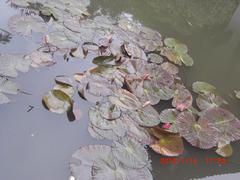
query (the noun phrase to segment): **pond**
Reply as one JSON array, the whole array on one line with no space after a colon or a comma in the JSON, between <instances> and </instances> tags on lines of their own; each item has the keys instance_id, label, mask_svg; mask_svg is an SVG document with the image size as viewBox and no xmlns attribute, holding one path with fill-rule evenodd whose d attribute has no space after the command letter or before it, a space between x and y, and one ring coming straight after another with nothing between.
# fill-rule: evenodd
<instances>
[{"instance_id":1,"label":"pond","mask_svg":"<svg viewBox=\"0 0 240 180\"><path fill-rule=\"evenodd\" d=\"M66 180L70 177L69 162L73 153L81 146L96 144L111 144L111 141L105 140L100 141L90 136L88 129L88 109L95 104L81 99L76 92L73 96L75 103L76 110L80 111L80 118L70 123L65 114L54 114L44 108L42 104L42 98L55 84L55 76L64 75L72 76L76 73L83 72L95 66L92 62L94 55L90 53L85 60L70 58L68 62L60 55L55 56L56 64L50 66L38 68L32 68L26 73L20 73L14 80L22 91L16 95L9 95L12 102L0 105L0 179L9 180L25 179L38 180ZM147 0L124 0L120 1L114 0L92 0L88 10L93 16L104 14L115 18L124 12L132 15L133 19L145 26L160 32L163 38L168 37L174 37L188 46L189 53L194 60L194 65L190 67L181 67L180 76L187 88L191 89L192 84L196 81L208 82L216 87L218 92L228 103L227 109L240 118L240 101L235 98L234 90L240 90L239 78L240 68L240 0L198 0ZM184 152L180 157L184 159L197 159L198 163L178 164L161 164L161 159L165 157L148 148L148 152L152 162L152 174L154 180L177 179L185 180L209 176L233 173L239 173L240 157L239 150L240 146L239 142L231 142L234 151L233 155L227 159L227 164L221 165L213 161L206 166L206 158L220 158L213 149L203 150L189 145L188 141L184 141ZM12 33L10 38L5 42L0 41L0 54L13 53L27 54L37 48L43 40L35 33L32 38L26 38ZM12 32L8 25L8 21L13 15L18 14L20 10L12 7L4 0L0 0L0 28L7 31ZM161 102L155 108L160 112L172 104Z\"/></svg>"}]
</instances>

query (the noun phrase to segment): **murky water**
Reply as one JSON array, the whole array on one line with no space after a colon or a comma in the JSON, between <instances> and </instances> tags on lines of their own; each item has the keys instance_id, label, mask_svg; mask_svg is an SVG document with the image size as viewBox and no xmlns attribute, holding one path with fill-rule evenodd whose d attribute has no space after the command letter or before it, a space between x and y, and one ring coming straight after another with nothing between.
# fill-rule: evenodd
<instances>
[{"instance_id":1,"label":"murky water","mask_svg":"<svg viewBox=\"0 0 240 180\"><path fill-rule=\"evenodd\" d=\"M33 70L27 74L21 74L17 81L23 90L32 94L31 96L20 94L11 98L15 101L12 103L0 106L0 180L21 180L25 179L38 180L65 180L69 177L68 162L71 155L79 146L84 145L98 143L87 133L87 111L90 105L84 101L77 101L79 107L82 111L82 120L69 123L65 115L56 115L45 110L41 105L41 99L43 94L52 88L54 81L54 77L62 74L71 75L76 72L88 69L92 65L87 61L73 61L67 62L59 58L56 65L48 68ZM114 0L93 0L90 8L92 13L100 8L104 13L108 13L112 16L116 16L123 11L133 14L135 18L145 25L159 31L165 37L175 37L188 45L191 54L195 61L195 66L190 68L183 68L183 78L188 87L196 80L209 82L216 86L221 95L229 101L229 109L240 117L240 102L233 98L233 90L240 89L239 77L240 71L240 0L171 0L173 1L165 0L124 0L120 1ZM160 160L161 156L150 151L153 164L153 170L154 179L158 180L173 179L189 179L221 174L240 172L239 166L240 164L239 143L232 144L235 152L234 156L230 158L227 165L219 166L215 163L208 165L205 164L205 158L218 157L213 150L201 150L191 147L186 143L185 145L186 149L183 157L190 157L198 159L198 165L161 165ZM7 52L27 52L33 48L34 44L29 40L14 36L9 44L4 45L0 44L0 53ZM0 0L0 28L7 29L6 23L8 18L17 12L5 4L5 0ZM34 106L33 111L27 112L29 106ZM78 99L77 94L75 99Z\"/></svg>"}]
</instances>

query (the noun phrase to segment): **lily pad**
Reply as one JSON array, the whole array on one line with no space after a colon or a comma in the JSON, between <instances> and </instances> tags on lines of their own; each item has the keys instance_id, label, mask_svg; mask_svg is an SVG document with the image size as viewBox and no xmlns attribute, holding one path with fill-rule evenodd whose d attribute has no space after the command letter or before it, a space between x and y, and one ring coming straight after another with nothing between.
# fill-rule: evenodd
<instances>
[{"instance_id":1,"label":"lily pad","mask_svg":"<svg viewBox=\"0 0 240 180\"><path fill-rule=\"evenodd\" d=\"M126 90L122 89L118 89L114 94L108 97L108 98L111 103L124 109L131 110L136 110L142 107L142 105L138 98L133 94Z\"/></svg>"},{"instance_id":2,"label":"lily pad","mask_svg":"<svg viewBox=\"0 0 240 180\"><path fill-rule=\"evenodd\" d=\"M43 99L43 103L44 105L49 111L60 114L64 113L72 109L72 101L70 97L67 94L60 90L53 90L44 95Z\"/></svg>"},{"instance_id":3,"label":"lily pad","mask_svg":"<svg viewBox=\"0 0 240 180\"><path fill-rule=\"evenodd\" d=\"M199 95L196 99L197 106L198 106L200 110L204 110L209 109L215 107L219 107L224 104L227 104L227 102L221 97L215 94L211 93L207 94L209 95Z\"/></svg>"},{"instance_id":4,"label":"lily pad","mask_svg":"<svg viewBox=\"0 0 240 180\"><path fill-rule=\"evenodd\" d=\"M114 143L112 150L114 157L115 157L122 163L126 166L130 168L141 168L149 166L150 162L149 161L148 154L146 150L141 144L134 140L129 138L124 138L119 141Z\"/></svg>"},{"instance_id":5,"label":"lily pad","mask_svg":"<svg viewBox=\"0 0 240 180\"><path fill-rule=\"evenodd\" d=\"M183 111L191 107L192 105L193 99L191 94L189 90L187 90L184 86L180 85L178 85L177 90L176 89L175 94L172 102L172 106L176 108L177 110L182 111Z\"/></svg>"},{"instance_id":6,"label":"lily pad","mask_svg":"<svg viewBox=\"0 0 240 180\"><path fill-rule=\"evenodd\" d=\"M159 114L152 106L148 105L148 106L142 108L134 111L129 111L129 116L140 125L146 127L152 127L158 125L160 122Z\"/></svg>"},{"instance_id":7,"label":"lily pad","mask_svg":"<svg viewBox=\"0 0 240 180\"><path fill-rule=\"evenodd\" d=\"M219 135L219 139L225 139L225 141L235 141L240 139L240 122L232 113L225 109L218 107L213 107L215 108L211 108L205 111L204 112L200 118L200 119L204 120L206 119L213 124L214 127L220 132Z\"/></svg>"},{"instance_id":8,"label":"lily pad","mask_svg":"<svg viewBox=\"0 0 240 180\"><path fill-rule=\"evenodd\" d=\"M112 55L108 56L99 56L94 58L93 61L94 64L99 65L106 64L114 60L114 56Z\"/></svg>"},{"instance_id":9,"label":"lily pad","mask_svg":"<svg viewBox=\"0 0 240 180\"><path fill-rule=\"evenodd\" d=\"M154 143L149 146L156 152L163 155L168 156L178 156L182 154L184 150L183 141L179 134L174 134L166 132L157 127L155 128L151 128L151 130L150 130L155 138L156 139Z\"/></svg>"},{"instance_id":10,"label":"lily pad","mask_svg":"<svg viewBox=\"0 0 240 180\"><path fill-rule=\"evenodd\" d=\"M92 179L92 168L94 164L94 162L99 160L103 160L107 162L111 162L112 160L112 155L111 148L110 146L102 145L92 145L88 146L82 147L75 152L72 156L71 160L70 161L70 166L71 174L76 180L85 179Z\"/></svg>"},{"instance_id":11,"label":"lily pad","mask_svg":"<svg viewBox=\"0 0 240 180\"><path fill-rule=\"evenodd\" d=\"M160 121L163 123L170 123L170 128L169 126L168 131L172 132L173 133L177 133L179 132L177 126L177 117L179 113L176 109L167 109L163 110L160 114Z\"/></svg>"},{"instance_id":12,"label":"lily pad","mask_svg":"<svg viewBox=\"0 0 240 180\"><path fill-rule=\"evenodd\" d=\"M211 122L211 121L206 118L201 118L197 121L192 113L187 111L183 111L185 112L180 113L177 118L177 124L179 131L180 135L186 139L191 145L202 149L209 149L217 145L218 135L218 131Z\"/></svg>"},{"instance_id":13,"label":"lily pad","mask_svg":"<svg viewBox=\"0 0 240 180\"><path fill-rule=\"evenodd\" d=\"M240 99L240 91L236 91L238 90L234 91L235 93L236 98Z\"/></svg>"},{"instance_id":14,"label":"lily pad","mask_svg":"<svg viewBox=\"0 0 240 180\"><path fill-rule=\"evenodd\" d=\"M208 83L204 82L196 81L198 82L194 82L192 86L193 91L198 94L204 94L206 95L210 93L215 93L216 91L216 87L215 87L212 85Z\"/></svg>"},{"instance_id":15,"label":"lily pad","mask_svg":"<svg viewBox=\"0 0 240 180\"><path fill-rule=\"evenodd\" d=\"M173 64L169 62L165 62L161 64L162 69L163 69L169 73L170 74L174 75L178 74L179 70L178 67Z\"/></svg>"},{"instance_id":16,"label":"lily pad","mask_svg":"<svg viewBox=\"0 0 240 180\"><path fill-rule=\"evenodd\" d=\"M232 146L229 144L226 145L221 147L218 147L218 150L217 148L216 153L223 157L228 157L232 156L233 152Z\"/></svg>"}]
</instances>

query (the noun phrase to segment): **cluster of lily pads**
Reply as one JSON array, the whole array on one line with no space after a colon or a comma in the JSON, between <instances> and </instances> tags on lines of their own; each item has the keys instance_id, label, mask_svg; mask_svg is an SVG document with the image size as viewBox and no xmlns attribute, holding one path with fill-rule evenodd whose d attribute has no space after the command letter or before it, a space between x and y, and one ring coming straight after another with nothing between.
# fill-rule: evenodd
<instances>
[{"instance_id":1,"label":"cluster of lily pads","mask_svg":"<svg viewBox=\"0 0 240 180\"><path fill-rule=\"evenodd\" d=\"M128 14L124 13L114 19L104 15L98 15L92 18L86 18L90 15L87 11L89 0L72 0L68 1L60 0L9 0L12 6L20 8L24 13L12 17L9 21L9 27L13 32L26 37L31 37L36 33L42 37L43 41L39 48L26 55L0 55L0 102L8 102L4 93L16 94L17 90L6 77L17 77L18 71L27 72L30 66L37 68L43 66L53 65L55 55L62 55L66 59L72 58L79 59L84 59L90 54L94 56L92 63L96 66L83 72L78 72L73 75L80 97L94 104L89 110L89 123L88 130L91 136L98 139L108 139L113 141L112 146L100 145L93 145L82 147L74 153L70 162L71 177L76 180L87 179L152 179L151 171L151 165L146 148L148 146L158 153L168 156L177 156L184 153L183 138L193 146L204 149L217 147L216 152L220 155L226 157L232 154L231 142L240 139L240 121L230 112L224 108L227 103L216 91L216 87L204 82L193 82L192 90L197 96L196 101L197 107L193 108L193 95L185 86L178 74L180 65L192 66L194 62L189 53L186 45L173 38L162 38L158 32L144 26ZM62 75L55 78L56 85L43 98L43 104L49 111L60 114L67 113L69 117L74 116L74 103L72 99L75 86L71 78ZM172 107L159 113L153 106L164 101L171 101Z\"/></svg>"}]
</instances>

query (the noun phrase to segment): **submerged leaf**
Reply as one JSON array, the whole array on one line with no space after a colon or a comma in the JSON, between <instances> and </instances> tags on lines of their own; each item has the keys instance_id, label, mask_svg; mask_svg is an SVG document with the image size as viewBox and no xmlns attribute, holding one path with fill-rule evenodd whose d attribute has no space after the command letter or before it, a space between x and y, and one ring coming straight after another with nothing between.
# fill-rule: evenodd
<instances>
[{"instance_id":1,"label":"submerged leaf","mask_svg":"<svg viewBox=\"0 0 240 180\"><path fill-rule=\"evenodd\" d=\"M8 24L10 29L15 32L21 35L26 36L31 36L32 34L32 32L36 32L41 33L46 32L47 28L47 27L43 20L37 17L33 16L27 16L25 15L21 16L17 15L10 18Z\"/></svg>"}]
</instances>

